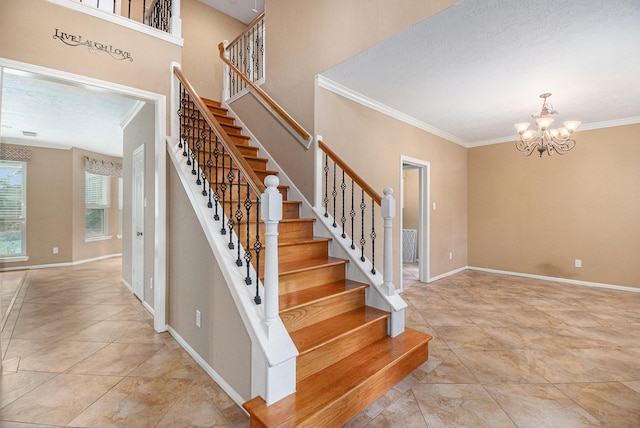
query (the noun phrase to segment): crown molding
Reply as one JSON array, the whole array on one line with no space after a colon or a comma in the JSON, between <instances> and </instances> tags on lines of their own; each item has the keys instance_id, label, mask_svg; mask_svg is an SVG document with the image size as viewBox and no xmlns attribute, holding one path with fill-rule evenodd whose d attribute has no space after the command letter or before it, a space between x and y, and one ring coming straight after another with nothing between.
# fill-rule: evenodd
<instances>
[{"instance_id":1,"label":"crown molding","mask_svg":"<svg viewBox=\"0 0 640 428\"><path fill-rule=\"evenodd\" d=\"M316 75L316 82L317 86L349 99L366 107L374 110L398 120L452 142L466 148L470 147L467 142L451 134L417 119L361 94L335 82L321 75Z\"/></svg>"}]
</instances>

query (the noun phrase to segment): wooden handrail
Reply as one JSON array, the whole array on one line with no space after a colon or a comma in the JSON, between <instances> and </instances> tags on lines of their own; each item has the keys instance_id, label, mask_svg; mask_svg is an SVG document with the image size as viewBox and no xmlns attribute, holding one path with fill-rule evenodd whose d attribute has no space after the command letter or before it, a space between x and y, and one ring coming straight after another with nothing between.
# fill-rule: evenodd
<instances>
[{"instance_id":1,"label":"wooden handrail","mask_svg":"<svg viewBox=\"0 0 640 428\"><path fill-rule=\"evenodd\" d=\"M379 206L381 205L382 197L358 175L355 171L339 158L339 156L334 152L325 144L322 141L318 140L318 147L328 155L342 170L346 172L348 176L369 195Z\"/></svg>"},{"instance_id":2,"label":"wooden handrail","mask_svg":"<svg viewBox=\"0 0 640 428\"><path fill-rule=\"evenodd\" d=\"M224 147L231 155L235 162L237 167L244 176L250 186L256 193L258 198L265 191L266 187L260 180L255 171L251 168L246 160L232 141L226 132L201 99L197 94L195 90L178 67L174 67L174 72L193 100L210 127L214 129Z\"/></svg>"},{"instance_id":3,"label":"wooden handrail","mask_svg":"<svg viewBox=\"0 0 640 428\"><path fill-rule=\"evenodd\" d=\"M256 85L249 79L234 65L226 58L224 54L225 50L224 43L219 44L220 57L225 64L226 64L259 96L296 132L303 141L310 141L311 137L293 118L289 115L270 97L262 89Z\"/></svg>"},{"instance_id":4,"label":"wooden handrail","mask_svg":"<svg viewBox=\"0 0 640 428\"><path fill-rule=\"evenodd\" d=\"M259 15L249 24L247 26L239 35L228 44L229 46L233 45L238 41L255 26L258 22L264 18L265 14L264 10L260 15Z\"/></svg>"}]
</instances>

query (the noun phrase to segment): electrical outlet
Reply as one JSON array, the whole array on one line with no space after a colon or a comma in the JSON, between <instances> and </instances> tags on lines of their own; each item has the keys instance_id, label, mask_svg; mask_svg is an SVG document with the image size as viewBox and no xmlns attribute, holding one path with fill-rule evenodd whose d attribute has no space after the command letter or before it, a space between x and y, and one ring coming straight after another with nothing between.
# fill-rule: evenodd
<instances>
[{"instance_id":1,"label":"electrical outlet","mask_svg":"<svg viewBox=\"0 0 640 428\"><path fill-rule=\"evenodd\" d=\"M59 248L57 247L53 247L53 254L58 254L59 252Z\"/></svg>"},{"instance_id":2,"label":"electrical outlet","mask_svg":"<svg viewBox=\"0 0 640 428\"><path fill-rule=\"evenodd\" d=\"M451 252L449 252L449 260L452 260L453 258L453 253Z\"/></svg>"},{"instance_id":3,"label":"electrical outlet","mask_svg":"<svg viewBox=\"0 0 640 428\"><path fill-rule=\"evenodd\" d=\"M575 259L575 266L576 268L580 268L582 267L582 263L581 259Z\"/></svg>"},{"instance_id":4,"label":"electrical outlet","mask_svg":"<svg viewBox=\"0 0 640 428\"><path fill-rule=\"evenodd\" d=\"M153 277L150 277L149 284L150 289L153 289Z\"/></svg>"},{"instance_id":5,"label":"electrical outlet","mask_svg":"<svg viewBox=\"0 0 640 428\"><path fill-rule=\"evenodd\" d=\"M195 322L197 327L201 327L201 312L198 310L195 311L196 317Z\"/></svg>"}]
</instances>

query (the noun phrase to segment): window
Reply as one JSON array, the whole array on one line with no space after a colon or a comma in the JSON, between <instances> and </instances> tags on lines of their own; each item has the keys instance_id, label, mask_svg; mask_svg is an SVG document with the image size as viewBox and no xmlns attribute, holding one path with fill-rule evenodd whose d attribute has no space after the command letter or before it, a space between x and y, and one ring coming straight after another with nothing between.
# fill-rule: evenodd
<instances>
[{"instance_id":1,"label":"window","mask_svg":"<svg viewBox=\"0 0 640 428\"><path fill-rule=\"evenodd\" d=\"M110 177L108 176L93 174L85 171L85 232L86 238L91 238L103 236L108 234L109 192Z\"/></svg>"},{"instance_id":2,"label":"window","mask_svg":"<svg viewBox=\"0 0 640 428\"><path fill-rule=\"evenodd\" d=\"M4 258L12 257L26 256L26 162L0 160L0 257Z\"/></svg>"}]
</instances>

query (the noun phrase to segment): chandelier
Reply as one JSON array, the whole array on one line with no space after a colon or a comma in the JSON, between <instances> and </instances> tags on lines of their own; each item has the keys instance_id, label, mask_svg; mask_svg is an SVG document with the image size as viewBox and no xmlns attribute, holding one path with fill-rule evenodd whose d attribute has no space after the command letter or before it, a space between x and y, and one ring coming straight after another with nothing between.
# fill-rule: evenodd
<instances>
[{"instance_id":1,"label":"chandelier","mask_svg":"<svg viewBox=\"0 0 640 428\"><path fill-rule=\"evenodd\" d=\"M563 122L563 127L556 129L549 129L554 120L551 116L558 113L547 100L551 93L544 93L539 96L544 99L541 111L539 115L531 115L536 121L538 127L537 131L529 130L530 123L526 122L514 124L520 140L516 141L516 148L527 156L531 155L536 149L540 155L540 158L545 151L551 156L555 152L562 155L574 148L576 144L575 140L570 137L582 122L576 121L567 121Z\"/></svg>"}]
</instances>

